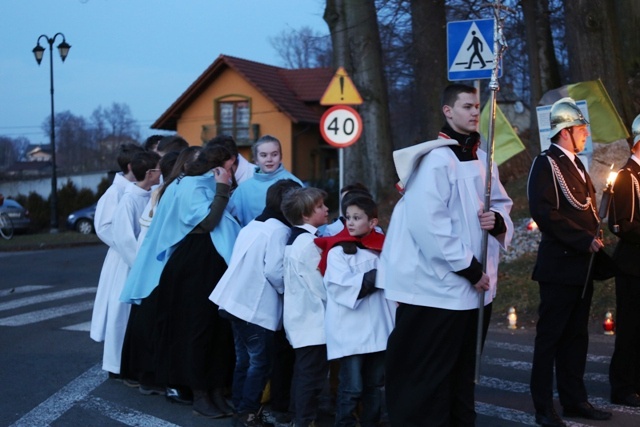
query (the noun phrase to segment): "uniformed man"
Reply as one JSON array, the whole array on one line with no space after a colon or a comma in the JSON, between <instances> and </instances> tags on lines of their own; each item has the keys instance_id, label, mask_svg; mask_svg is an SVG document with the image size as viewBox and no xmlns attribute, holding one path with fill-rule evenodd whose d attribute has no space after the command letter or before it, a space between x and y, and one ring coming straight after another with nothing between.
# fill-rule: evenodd
<instances>
[{"instance_id":1,"label":"uniformed man","mask_svg":"<svg viewBox=\"0 0 640 427\"><path fill-rule=\"evenodd\" d=\"M593 290L593 281L587 279L591 254L596 253L595 262L596 268L606 255L602 249L604 244L596 234L600 219L595 205L596 197L595 189L577 154L584 150L589 132L587 121L573 99L563 98L553 104L550 113L551 130L549 136L552 144L534 160L529 176L528 187L529 209L542 234L532 278L539 282L540 302L530 387L536 414L535 421L543 426L557 427L566 425L554 409L553 396L553 378L555 365L558 393L564 416L603 420L611 419L612 413L593 407L589 402L583 378L588 346L588 319ZM585 296L581 295L587 282Z\"/></svg>"},{"instance_id":2,"label":"uniformed man","mask_svg":"<svg viewBox=\"0 0 640 427\"><path fill-rule=\"evenodd\" d=\"M610 230L620 238L614 253L614 259L620 271L616 276L616 315L617 319L615 348L611 361L609 376L612 403L635 407L640 407L640 265L640 195L640 115L638 115L632 125L633 142L631 144L631 155L625 166L619 171L614 187L614 192L609 223Z\"/></svg>"}]
</instances>

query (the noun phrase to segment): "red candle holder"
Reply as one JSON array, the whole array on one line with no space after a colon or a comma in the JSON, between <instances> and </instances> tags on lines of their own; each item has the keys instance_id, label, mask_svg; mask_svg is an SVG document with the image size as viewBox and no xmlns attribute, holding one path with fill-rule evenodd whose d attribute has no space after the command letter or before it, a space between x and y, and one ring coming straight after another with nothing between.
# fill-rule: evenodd
<instances>
[{"instance_id":1,"label":"red candle holder","mask_svg":"<svg viewBox=\"0 0 640 427\"><path fill-rule=\"evenodd\" d=\"M615 322L613 318L612 314L610 311L606 313L605 318L602 325L603 326L604 334L607 335L614 335L615 333Z\"/></svg>"}]
</instances>

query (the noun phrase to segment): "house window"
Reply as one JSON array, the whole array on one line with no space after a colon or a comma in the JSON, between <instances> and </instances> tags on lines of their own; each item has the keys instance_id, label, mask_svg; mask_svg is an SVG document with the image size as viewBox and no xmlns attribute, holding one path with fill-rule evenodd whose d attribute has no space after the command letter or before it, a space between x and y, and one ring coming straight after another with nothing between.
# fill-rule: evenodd
<instances>
[{"instance_id":1,"label":"house window","mask_svg":"<svg viewBox=\"0 0 640 427\"><path fill-rule=\"evenodd\" d=\"M250 144L250 103L247 99L240 101L218 101L218 134L224 134L233 136L238 145L243 145Z\"/></svg>"}]
</instances>

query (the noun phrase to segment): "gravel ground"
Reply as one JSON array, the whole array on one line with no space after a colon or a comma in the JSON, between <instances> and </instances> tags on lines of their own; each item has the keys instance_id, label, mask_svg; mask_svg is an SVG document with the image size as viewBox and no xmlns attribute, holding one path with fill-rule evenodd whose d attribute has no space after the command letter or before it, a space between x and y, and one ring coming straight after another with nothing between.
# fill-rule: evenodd
<instances>
[{"instance_id":1,"label":"gravel ground","mask_svg":"<svg viewBox=\"0 0 640 427\"><path fill-rule=\"evenodd\" d=\"M514 234L510 246L507 251L503 251L501 255L501 262L508 262L518 258L526 253L537 251L541 235L538 229L528 230L528 224L533 220L527 218L514 222Z\"/></svg>"}]
</instances>

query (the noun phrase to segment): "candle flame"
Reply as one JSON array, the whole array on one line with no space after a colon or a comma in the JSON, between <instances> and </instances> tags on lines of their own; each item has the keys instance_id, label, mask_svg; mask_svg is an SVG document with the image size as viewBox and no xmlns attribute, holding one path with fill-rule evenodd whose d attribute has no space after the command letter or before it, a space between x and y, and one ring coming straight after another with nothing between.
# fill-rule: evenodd
<instances>
[{"instance_id":1,"label":"candle flame","mask_svg":"<svg viewBox=\"0 0 640 427\"><path fill-rule=\"evenodd\" d=\"M617 177L618 172L611 171L609 174L606 182L608 186L612 186L614 183Z\"/></svg>"}]
</instances>

